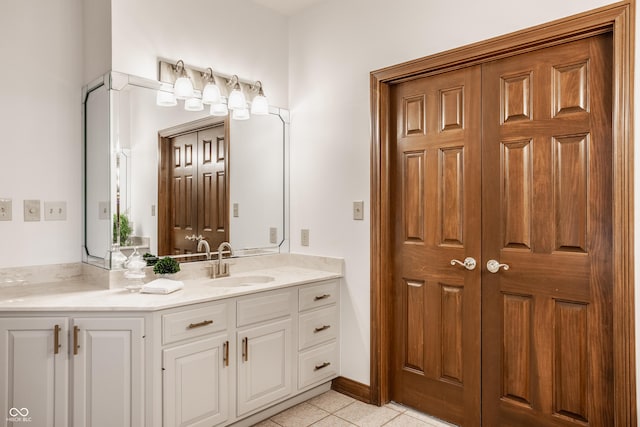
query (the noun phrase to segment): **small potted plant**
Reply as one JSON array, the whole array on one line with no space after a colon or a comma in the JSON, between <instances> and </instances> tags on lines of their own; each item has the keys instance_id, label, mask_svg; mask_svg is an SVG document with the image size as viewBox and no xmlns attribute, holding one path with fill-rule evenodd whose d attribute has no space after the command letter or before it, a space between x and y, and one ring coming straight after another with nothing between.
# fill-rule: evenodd
<instances>
[{"instance_id":1,"label":"small potted plant","mask_svg":"<svg viewBox=\"0 0 640 427\"><path fill-rule=\"evenodd\" d=\"M178 262L173 258L169 257L165 257L158 260L155 264L153 269L154 273L166 278L171 278L176 273L180 271L180 266Z\"/></svg>"}]
</instances>

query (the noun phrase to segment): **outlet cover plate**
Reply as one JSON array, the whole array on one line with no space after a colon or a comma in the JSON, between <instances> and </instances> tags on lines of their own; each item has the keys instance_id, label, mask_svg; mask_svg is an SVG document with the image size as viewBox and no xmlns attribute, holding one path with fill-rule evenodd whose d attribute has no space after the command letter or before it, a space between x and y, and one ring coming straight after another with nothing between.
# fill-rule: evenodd
<instances>
[{"instance_id":1,"label":"outlet cover plate","mask_svg":"<svg viewBox=\"0 0 640 427\"><path fill-rule=\"evenodd\" d=\"M304 246L309 246L309 229L301 229L301 245Z\"/></svg>"},{"instance_id":2,"label":"outlet cover plate","mask_svg":"<svg viewBox=\"0 0 640 427\"><path fill-rule=\"evenodd\" d=\"M44 201L44 219L48 221L62 221L66 220L67 216L67 207L65 201L54 202L50 202Z\"/></svg>"},{"instance_id":3,"label":"outlet cover plate","mask_svg":"<svg viewBox=\"0 0 640 427\"><path fill-rule=\"evenodd\" d=\"M40 200L24 200L24 221L41 221L41 205Z\"/></svg>"},{"instance_id":4,"label":"outlet cover plate","mask_svg":"<svg viewBox=\"0 0 640 427\"><path fill-rule=\"evenodd\" d=\"M98 203L98 219L101 220L109 220L109 201L103 201Z\"/></svg>"},{"instance_id":5,"label":"outlet cover plate","mask_svg":"<svg viewBox=\"0 0 640 427\"><path fill-rule=\"evenodd\" d=\"M12 200L10 199L0 199L0 221L11 221L12 219Z\"/></svg>"},{"instance_id":6,"label":"outlet cover plate","mask_svg":"<svg viewBox=\"0 0 640 427\"><path fill-rule=\"evenodd\" d=\"M364 201L354 201L353 204L353 219L356 220L364 220Z\"/></svg>"},{"instance_id":7,"label":"outlet cover plate","mask_svg":"<svg viewBox=\"0 0 640 427\"><path fill-rule=\"evenodd\" d=\"M277 227L270 227L269 234L269 240L271 244L277 244Z\"/></svg>"}]
</instances>

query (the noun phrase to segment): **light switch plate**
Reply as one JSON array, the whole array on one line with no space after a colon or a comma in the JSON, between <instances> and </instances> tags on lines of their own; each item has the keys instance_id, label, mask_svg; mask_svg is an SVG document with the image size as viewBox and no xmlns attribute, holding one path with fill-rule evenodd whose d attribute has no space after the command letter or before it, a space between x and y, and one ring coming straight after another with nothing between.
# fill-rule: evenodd
<instances>
[{"instance_id":1,"label":"light switch plate","mask_svg":"<svg viewBox=\"0 0 640 427\"><path fill-rule=\"evenodd\" d=\"M364 220L364 202L362 201L354 201L353 204L353 219L356 220Z\"/></svg>"},{"instance_id":2,"label":"light switch plate","mask_svg":"<svg viewBox=\"0 0 640 427\"><path fill-rule=\"evenodd\" d=\"M277 242L277 227L270 227L269 234L269 240L271 244L276 244Z\"/></svg>"},{"instance_id":3,"label":"light switch plate","mask_svg":"<svg viewBox=\"0 0 640 427\"><path fill-rule=\"evenodd\" d=\"M309 246L309 229L301 229L301 245L304 246Z\"/></svg>"},{"instance_id":4,"label":"light switch plate","mask_svg":"<svg viewBox=\"0 0 640 427\"><path fill-rule=\"evenodd\" d=\"M233 203L233 217L239 217L239 204L237 203Z\"/></svg>"},{"instance_id":5,"label":"light switch plate","mask_svg":"<svg viewBox=\"0 0 640 427\"><path fill-rule=\"evenodd\" d=\"M101 220L109 220L109 202L107 201L103 201L98 203L98 219Z\"/></svg>"},{"instance_id":6,"label":"light switch plate","mask_svg":"<svg viewBox=\"0 0 640 427\"><path fill-rule=\"evenodd\" d=\"M0 221L11 221L12 219L12 200L10 199L0 199Z\"/></svg>"},{"instance_id":7,"label":"light switch plate","mask_svg":"<svg viewBox=\"0 0 640 427\"><path fill-rule=\"evenodd\" d=\"M24 221L41 221L41 205L40 200L24 200L23 204L24 206Z\"/></svg>"},{"instance_id":8,"label":"light switch plate","mask_svg":"<svg viewBox=\"0 0 640 427\"><path fill-rule=\"evenodd\" d=\"M44 219L47 221L63 221L67 219L67 205L65 201L51 202L44 201Z\"/></svg>"}]
</instances>

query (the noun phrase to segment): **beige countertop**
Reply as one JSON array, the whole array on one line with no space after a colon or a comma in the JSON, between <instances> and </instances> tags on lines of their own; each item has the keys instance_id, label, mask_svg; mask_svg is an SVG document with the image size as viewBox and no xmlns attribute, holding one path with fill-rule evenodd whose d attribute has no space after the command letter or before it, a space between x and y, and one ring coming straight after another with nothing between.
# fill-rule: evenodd
<instances>
[{"instance_id":1,"label":"beige countertop","mask_svg":"<svg viewBox=\"0 0 640 427\"><path fill-rule=\"evenodd\" d=\"M75 278L64 282L14 285L0 288L0 314L4 312L39 311L141 311L146 312L217 300L313 282L342 277L340 273L336 272L288 265L241 272L236 274L232 272L231 277L254 276L270 276L275 280L262 284L230 286L229 287L219 286L214 279L204 278L180 279L185 284L183 289L167 295L144 294L121 288L107 289L93 285L90 279Z\"/></svg>"}]
</instances>

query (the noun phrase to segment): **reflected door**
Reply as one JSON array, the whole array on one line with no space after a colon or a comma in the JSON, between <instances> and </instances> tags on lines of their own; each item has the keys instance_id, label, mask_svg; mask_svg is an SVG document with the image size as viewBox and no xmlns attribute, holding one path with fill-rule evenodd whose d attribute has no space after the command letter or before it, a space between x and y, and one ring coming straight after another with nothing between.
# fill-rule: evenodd
<instances>
[{"instance_id":1,"label":"reflected door","mask_svg":"<svg viewBox=\"0 0 640 427\"><path fill-rule=\"evenodd\" d=\"M612 41L608 34L486 64L483 69L483 264L492 259L507 265L494 273L484 270L482 280L482 327L483 425L526 426L613 425L612 350L612 180L611 87Z\"/></svg>"},{"instance_id":2,"label":"reflected door","mask_svg":"<svg viewBox=\"0 0 640 427\"><path fill-rule=\"evenodd\" d=\"M392 91L396 144L393 156L392 195L394 253L393 348L392 352L391 399L460 425L478 425L480 417L480 267L464 266L451 261L462 261L469 257L479 260L481 223L480 138L480 66L436 76L421 78L395 86Z\"/></svg>"},{"instance_id":3,"label":"reflected door","mask_svg":"<svg viewBox=\"0 0 640 427\"><path fill-rule=\"evenodd\" d=\"M201 236L209 243L211 250L215 250L221 242L228 240L228 183L227 179L228 149L224 123L215 126L161 140L162 157L161 161L159 189L159 254L185 254L196 253L198 242L190 237Z\"/></svg>"}]
</instances>

